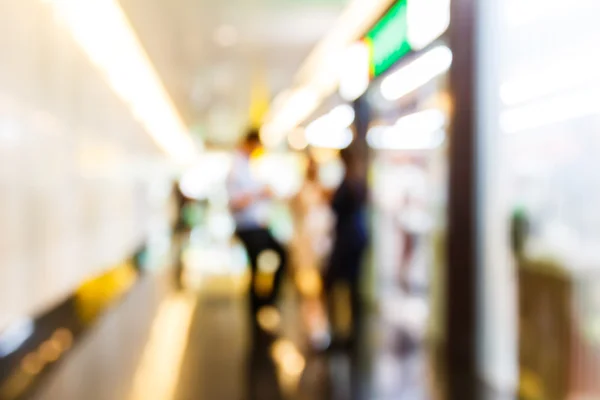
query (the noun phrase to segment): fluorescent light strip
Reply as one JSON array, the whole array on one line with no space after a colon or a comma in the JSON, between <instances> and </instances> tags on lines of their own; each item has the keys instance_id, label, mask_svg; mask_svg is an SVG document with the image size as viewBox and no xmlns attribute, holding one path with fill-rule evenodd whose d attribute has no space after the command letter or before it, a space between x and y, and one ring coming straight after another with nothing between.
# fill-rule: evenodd
<instances>
[{"instance_id":1,"label":"fluorescent light strip","mask_svg":"<svg viewBox=\"0 0 600 400\"><path fill-rule=\"evenodd\" d=\"M343 149L348 147L353 142L353 133L351 129L347 128L343 129L331 130L324 126L317 127L314 127L306 130L306 137L307 141L312 147L330 149Z\"/></svg>"},{"instance_id":2,"label":"fluorescent light strip","mask_svg":"<svg viewBox=\"0 0 600 400\"><path fill-rule=\"evenodd\" d=\"M5 357L11 354L20 348L23 343L33 334L35 327L33 320L29 318L24 318L18 321L17 321L4 330L0 336L0 357Z\"/></svg>"},{"instance_id":3,"label":"fluorescent light strip","mask_svg":"<svg viewBox=\"0 0 600 400\"><path fill-rule=\"evenodd\" d=\"M423 49L444 33L448 29L450 22L450 0L420 0L418 1L407 1L407 7L408 29L408 39L410 44L413 49L418 50Z\"/></svg>"},{"instance_id":4,"label":"fluorescent light strip","mask_svg":"<svg viewBox=\"0 0 600 400\"><path fill-rule=\"evenodd\" d=\"M195 145L165 90L159 78L135 34L122 9L116 0L46 0L54 9L56 13L69 30L72 36L89 58L104 75L113 91L129 106L133 114L140 122L158 145L175 160L185 162L189 161L195 156Z\"/></svg>"},{"instance_id":5,"label":"fluorescent light strip","mask_svg":"<svg viewBox=\"0 0 600 400\"><path fill-rule=\"evenodd\" d=\"M314 147L338 149L342 149L348 147L351 143L353 139L353 134L350 128L355 119L355 113L353 108L348 105L344 104L334 108L327 114L317 119L308 125L305 131L307 142Z\"/></svg>"},{"instance_id":6,"label":"fluorescent light strip","mask_svg":"<svg viewBox=\"0 0 600 400\"><path fill-rule=\"evenodd\" d=\"M397 100L407 95L428 83L438 76L448 71L452 63L452 52L447 46L439 46L429 51L395 72L383 80L381 84L381 94L386 100L393 101Z\"/></svg>"},{"instance_id":7,"label":"fluorescent light strip","mask_svg":"<svg viewBox=\"0 0 600 400\"><path fill-rule=\"evenodd\" d=\"M341 97L347 101L354 101L364 94L368 89L370 82L370 51L368 46L363 42L357 42L349 47L346 51L343 58L344 66L340 72L340 77L339 92Z\"/></svg>"},{"instance_id":8,"label":"fluorescent light strip","mask_svg":"<svg viewBox=\"0 0 600 400\"><path fill-rule=\"evenodd\" d=\"M600 104L598 101L598 91L600 88L596 88L568 96L563 96L541 101L523 106L503 112L500 118L500 124L503 131L510 134L534 129L558 123L576 119L592 115L600 114Z\"/></svg>"},{"instance_id":9,"label":"fluorescent light strip","mask_svg":"<svg viewBox=\"0 0 600 400\"><path fill-rule=\"evenodd\" d=\"M433 109L419 112L402 117L392 127L383 127L379 126L370 129L367 135L367 141L370 147L377 149L408 150L427 150L439 147L444 141L446 135L444 129L446 122L446 117L444 111Z\"/></svg>"},{"instance_id":10,"label":"fluorescent light strip","mask_svg":"<svg viewBox=\"0 0 600 400\"><path fill-rule=\"evenodd\" d=\"M314 49L300 68L294 78L295 86L284 91L288 93L311 92L309 101L305 101L302 107L298 107L295 102L294 94L279 96L266 117L264 131L260 133L263 140L268 147L275 147L283 140L288 133L297 127L313 113L323 99L328 97L337 90L340 78L340 60L345 53L346 49L360 38L396 0L352 0L333 27L322 41Z\"/></svg>"},{"instance_id":11,"label":"fluorescent light strip","mask_svg":"<svg viewBox=\"0 0 600 400\"><path fill-rule=\"evenodd\" d=\"M299 123L304 119L306 115L310 115L318 107L319 99L316 93L310 90L305 89L301 89L296 91L285 93L276 100L281 103L285 103L286 107L278 114L276 118L265 124L261 130L261 140L269 147L275 147L279 142L280 137L296 128Z\"/></svg>"}]
</instances>

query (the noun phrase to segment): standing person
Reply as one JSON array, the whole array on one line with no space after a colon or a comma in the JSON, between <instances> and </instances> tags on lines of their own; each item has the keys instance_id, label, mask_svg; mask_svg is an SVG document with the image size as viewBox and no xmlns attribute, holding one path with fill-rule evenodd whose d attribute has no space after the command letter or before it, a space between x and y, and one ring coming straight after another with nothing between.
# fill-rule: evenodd
<instances>
[{"instance_id":1,"label":"standing person","mask_svg":"<svg viewBox=\"0 0 600 400\"><path fill-rule=\"evenodd\" d=\"M233 166L227 185L230 199L229 203L236 223L236 234L245 247L250 261L251 271L250 301L253 323L256 329L256 314L262 306L274 306L278 294L282 275L286 265L287 255L281 244L273 237L268 228L268 222L270 201L273 196L271 190L258 180L252 173L250 162L250 158L253 153L261 148L260 138L257 130L251 128L240 144L235 154ZM277 264L266 267L260 264L267 259ZM268 282L268 290L264 293L264 277ZM276 255L276 261L264 254Z\"/></svg>"},{"instance_id":2,"label":"standing person","mask_svg":"<svg viewBox=\"0 0 600 400\"><path fill-rule=\"evenodd\" d=\"M349 289L352 326L352 335L350 339L351 343L360 332L361 307L360 284L362 260L367 246L368 240L366 213L367 193L364 169L357 154L348 149L341 151L340 155L345 168L345 175L342 182L333 195L331 205L336 218L335 237L327 271L325 275L325 283L326 295L330 304L330 320L336 321L335 307L331 307L334 287L344 285Z\"/></svg>"},{"instance_id":3,"label":"standing person","mask_svg":"<svg viewBox=\"0 0 600 400\"><path fill-rule=\"evenodd\" d=\"M174 229L174 236L173 240L174 252L176 256L174 274L175 272L175 285L178 290L184 290L184 251L191 232L191 228L185 214L186 207L189 207L190 200L183 194L178 181L173 186L173 192L176 204L176 217Z\"/></svg>"},{"instance_id":4,"label":"standing person","mask_svg":"<svg viewBox=\"0 0 600 400\"><path fill-rule=\"evenodd\" d=\"M305 180L300 190L294 199L293 204L295 219L295 233L292 242L293 250L293 263L295 267L296 282L301 296L301 306L302 316L311 346L318 350L325 348L330 344L329 329L325 311L321 300L322 296L322 283L321 279L324 261L331 248L331 230L333 223L333 216L328 204L324 188L320 184L318 174L318 165L314 160L309 159Z\"/></svg>"}]
</instances>

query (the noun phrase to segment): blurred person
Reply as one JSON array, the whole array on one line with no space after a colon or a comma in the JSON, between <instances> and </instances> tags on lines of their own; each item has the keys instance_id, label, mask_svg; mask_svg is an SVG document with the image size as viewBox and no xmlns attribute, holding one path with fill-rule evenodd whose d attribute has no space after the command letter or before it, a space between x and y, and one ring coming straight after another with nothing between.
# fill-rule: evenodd
<instances>
[{"instance_id":1,"label":"blurred person","mask_svg":"<svg viewBox=\"0 0 600 400\"><path fill-rule=\"evenodd\" d=\"M273 195L271 190L253 175L250 162L252 154L261 149L259 133L256 129L250 129L243 139L235 152L233 166L227 182L229 197L229 204L236 223L236 235L244 245L250 261L251 273L250 302L253 326L256 330L256 314L263 306L274 306L280 289L282 275L286 266L287 254L284 248L273 236L268 228L268 224L270 205ZM278 265L269 265L266 272L264 264L268 259L270 264L274 262ZM269 282L266 285L269 290L264 291L265 279ZM277 257L274 261L272 256Z\"/></svg>"},{"instance_id":2,"label":"blurred person","mask_svg":"<svg viewBox=\"0 0 600 400\"><path fill-rule=\"evenodd\" d=\"M191 200L185 196L180 187L179 182L174 182L172 190L176 207L173 234L173 248L176 259L175 260L175 267L174 274L175 285L178 290L183 290L184 255L185 245L191 232L191 228L186 218L186 210L189 206Z\"/></svg>"},{"instance_id":3,"label":"blurred person","mask_svg":"<svg viewBox=\"0 0 600 400\"><path fill-rule=\"evenodd\" d=\"M306 329L311 346L318 350L326 348L330 342L329 327L325 311L321 301L322 289L322 273L324 261L331 247L331 230L333 223L333 217L328 205L326 193L319 181L318 172L319 166L313 159L309 159L305 179L299 191L293 200L292 205L295 221L295 229L292 241L293 257L297 286L302 297L301 302L302 319Z\"/></svg>"},{"instance_id":4,"label":"blurred person","mask_svg":"<svg viewBox=\"0 0 600 400\"><path fill-rule=\"evenodd\" d=\"M368 237L366 215L367 193L365 174L365 170L358 154L349 148L341 151L340 156L345 168L345 174L343 180L332 196L331 207L336 219L335 228L335 236L325 276L325 291L330 311L330 319L333 325L339 322L339 310L335 306L336 299L334 295L334 289L345 287L349 295L352 332L347 344L353 344L360 332L361 308L360 282L362 261L368 242Z\"/></svg>"},{"instance_id":5,"label":"blurred person","mask_svg":"<svg viewBox=\"0 0 600 400\"><path fill-rule=\"evenodd\" d=\"M402 238L402 253L400 263L400 285L405 293L418 292L426 292L425 266L419 263L419 253L425 243L425 238L432 228L433 222L429 211L428 196L429 192L426 166L424 160L415 159L403 166L402 171L403 188L402 198L399 202L400 206L397 216L398 228Z\"/></svg>"}]
</instances>

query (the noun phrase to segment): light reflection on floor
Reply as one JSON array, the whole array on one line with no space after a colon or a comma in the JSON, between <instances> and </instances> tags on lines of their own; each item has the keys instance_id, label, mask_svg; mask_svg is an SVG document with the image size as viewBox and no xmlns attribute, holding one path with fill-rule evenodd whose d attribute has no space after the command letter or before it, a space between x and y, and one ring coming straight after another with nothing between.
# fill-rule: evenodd
<instances>
[{"instance_id":1,"label":"light reflection on floor","mask_svg":"<svg viewBox=\"0 0 600 400\"><path fill-rule=\"evenodd\" d=\"M183 358L188 345L189 331L196 302L194 295L184 294L174 294L163 301L153 322L149 339L144 349L143 356L135 376L133 388L129 400L170 400L174 398L178 382Z\"/></svg>"}]
</instances>

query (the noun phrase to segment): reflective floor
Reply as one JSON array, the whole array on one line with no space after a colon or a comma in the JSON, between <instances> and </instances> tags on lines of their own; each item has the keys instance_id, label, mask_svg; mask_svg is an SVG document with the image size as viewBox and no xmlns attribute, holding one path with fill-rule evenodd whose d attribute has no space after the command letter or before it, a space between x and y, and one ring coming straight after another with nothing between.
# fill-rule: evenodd
<instances>
[{"instance_id":1,"label":"reflective floor","mask_svg":"<svg viewBox=\"0 0 600 400\"><path fill-rule=\"evenodd\" d=\"M244 400L297 399L326 400L349 399L416 400L433 398L426 353L416 344L372 315L364 325L364 332L355 346L340 347L327 352L310 351L302 334L296 300L293 294L286 295L277 333L253 332L244 296L220 293L177 293L169 288L168 277L145 277L122 302L107 313L42 382L31 398L37 400L73 399L100 400L170 400Z\"/></svg>"}]
</instances>

